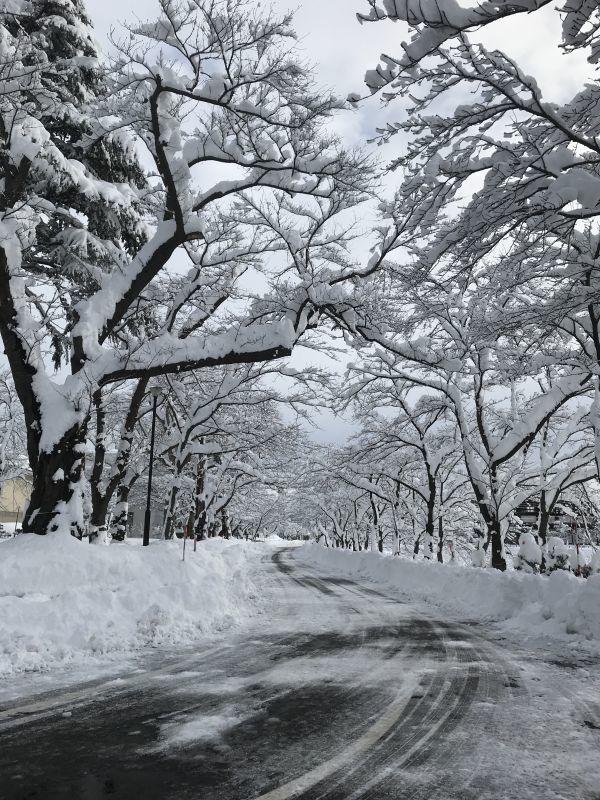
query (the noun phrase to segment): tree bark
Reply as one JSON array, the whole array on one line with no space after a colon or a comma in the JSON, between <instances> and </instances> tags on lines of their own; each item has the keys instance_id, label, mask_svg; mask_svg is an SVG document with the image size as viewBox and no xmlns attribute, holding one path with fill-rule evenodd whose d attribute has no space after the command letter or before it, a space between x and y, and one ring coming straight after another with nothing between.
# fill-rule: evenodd
<instances>
[{"instance_id":1,"label":"tree bark","mask_svg":"<svg viewBox=\"0 0 600 800\"><path fill-rule=\"evenodd\" d=\"M198 540L205 540L207 531L207 507L205 495L205 490L207 459L205 455L200 455L198 461L195 494L195 535Z\"/></svg>"},{"instance_id":2,"label":"tree bark","mask_svg":"<svg viewBox=\"0 0 600 800\"><path fill-rule=\"evenodd\" d=\"M111 534L111 538L115 541L120 542L125 540L128 532L128 519L129 505L128 501L130 488L127 484L122 484L118 487L117 494L117 501Z\"/></svg>"},{"instance_id":3,"label":"tree bark","mask_svg":"<svg viewBox=\"0 0 600 800\"><path fill-rule=\"evenodd\" d=\"M90 522L90 541L97 538L100 543L105 541L108 529L107 522L109 499L105 494L94 502L93 500Z\"/></svg>"},{"instance_id":4,"label":"tree bark","mask_svg":"<svg viewBox=\"0 0 600 800\"><path fill-rule=\"evenodd\" d=\"M42 451L39 455L36 469L33 474L33 482L30 500L22 525L23 532L44 535L57 529L58 525L57 517L62 509L71 501L82 476L84 460L86 425L77 424L68 431L50 452ZM80 538L83 534L83 518L74 510L70 523L71 533Z\"/></svg>"},{"instance_id":5,"label":"tree bark","mask_svg":"<svg viewBox=\"0 0 600 800\"><path fill-rule=\"evenodd\" d=\"M425 541L424 544L424 558L430 561L433 557L434 547L435 515L436 487L435 479L430 469L428 461L426 462L428 481L428 490L426 508Z\"/></svg>"},{"instance_id":6,"label":"tree bark","mask_svg":"<svg viewBox=\"0 0 600 800\"><path fill-rule=\"evenodd\" d=\"M503 553L503 539L501 531L501 526L499 521L494 519L487 523L488 531L488 539L491 545L491 565L492 567L501 571L505 571L507 565Z\"/></svg>"},{"instance_id":7,"label":"tree bark","mask_svg":"<svg viewBox=\"0 0 600 800\"><path fill-rule=\"evenodd\" d=\"M413 557L415 557L419 554L420 540L421 536L419 535L414 538L413 553Z\"/></svg>"},{"instance_id":8,"label":"tree bark","mask_svg":"<svg viewBox=\"0 0 600 800\"><path fill-rule=\"evenodd\" d=\"M229 517L227 509L223 508L220 513L221 519L221 530L220 535L225 539L230 539L230 534Z\"/></svg>"},{"instance_id":9,"label":"tree bark","mask_svg":"<svg viewBox=\"0 0 600 800\"><path fill-rule=\"evenodd\" d=\"M435 529L434 516L434 511L430 504L428 503L426 524L425 529L424 558L428 560L432 560L433 554L434 530Z\"/></svg>"}]
</instances>

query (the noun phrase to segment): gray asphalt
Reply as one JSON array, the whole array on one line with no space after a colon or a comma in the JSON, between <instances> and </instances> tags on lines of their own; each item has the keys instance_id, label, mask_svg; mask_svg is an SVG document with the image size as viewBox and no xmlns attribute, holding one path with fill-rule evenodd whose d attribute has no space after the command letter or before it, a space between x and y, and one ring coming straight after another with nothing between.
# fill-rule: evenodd
<instances>
[{"instance_id":1,"label":"gray asphalt","mask_svg":"<svg viewBox=\"0 0 600 800\"><path fill-rule=\"evenodd\" d=\"M219 645L168 653L153 653L149 670L72 686L5 704L0 710L0 796L3 800L112 798L234 800L249 798L323 800L363 798L434 798L438 800L482 798L600 798L595 770L582 774L573 758L567 768L560 760L569 746L585 759L600 746L600 731L583 698L564 691L552 704L565 671L488 638L480 628L435 620L375 588L317 573L302 564L292 551L282 550L264 556L265 610L243 635L232 636ZM191 723L196 733L176 739ZM570 709L561 731L561 708Z\"/></svg>"}]
</instances>

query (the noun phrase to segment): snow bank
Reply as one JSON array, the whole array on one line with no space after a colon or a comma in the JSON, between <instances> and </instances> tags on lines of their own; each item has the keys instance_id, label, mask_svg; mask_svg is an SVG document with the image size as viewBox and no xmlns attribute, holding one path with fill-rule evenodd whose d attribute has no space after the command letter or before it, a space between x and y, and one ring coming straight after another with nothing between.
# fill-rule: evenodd
<instances>
[{"instance_id":1,"label":"snow bank","mask_svg":"<svg viewBox=\"0 0 600 800\"><path fill-rule=\"evenodd\" d=\"M519 572L502 573L489 569L477 569L449 564L410 561L368 552L357 553L310 544L297 551L298 557L311 565L358 579L365 578L387 586L407 597L428 603L463 619L482 621L505 622L510 629L537 636L541 634L557 638L576 638L589 640L595 646L600 644L600 573L585 580L559 569L547 577Z\"/></svg>"},{"instance_id":2,"label":"snow bank","mask_svg":"<svg viewBox=\"0 0 600 800\"><path fill-rule=\"evenodd\" d=\"M69 537L22 535L4 542L0 552L0 674L29 670L45 670L63 663L128 652L147 646L162 646L188 643L203 635L235 625L248 615L248 602L258 595L252 580L252 572L261 554L256 545L234 541L212 540L200 543L196 554L188 545L185 563L181 559L181 542L154 541L144 549L139 540L106 546L92 546Z\"/></svg>"},{"instance_id":3,"label":"snow bank","mask_svg":"<svg viewBox=\"0 0 600 800\"><path fill-rule=\"evenodd\" d=\"M289 547L294 546L301 546L306 543L301 540L295 540L285 539L281 537L276 534L269 534L262 540L265 544L270 545L277 547L281 546L285 546Z\"/></svg>"}]
</instances>

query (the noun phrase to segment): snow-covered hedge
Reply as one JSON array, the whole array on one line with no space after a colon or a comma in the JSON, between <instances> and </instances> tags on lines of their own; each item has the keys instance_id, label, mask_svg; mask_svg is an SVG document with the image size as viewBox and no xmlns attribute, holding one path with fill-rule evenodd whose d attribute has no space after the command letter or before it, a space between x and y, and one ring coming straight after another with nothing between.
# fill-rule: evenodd
<instances>
[{"instance_id":1,"label":"snow-covered hedge","mask_svg":"<svg viewBox=\"0 0 600 800\"><path fill-rule=\"evenodd\" d=\"M29 670L42 670L64 663L131 651L142 647L181 644L195 640L201 635L231 626L248 614L248 601L257 595L251 576L252 567L259 555L255 544L217 540L200 543L196 554L188 545L185 563L181 559L181 543L157 541L143 549L139 540L106 547L89 545L68 537L22 535L1 545L0 552L0 674Z\"/></svg>"},{"instance_id":2,"label":"snow-covered hedge","mask_svg":"<svg viewBox=\"0 0 600 800\"><path fill-rule=\"evenodd\" d=\"M477 569L434 562L413 561L367 552L358 553L311 544L298 550L298 556L309 564L357 579L366 578L393 589L403 596L428 603L464 620L492 621L496 622L507 621L511 628L522 632L559 638L576 636L600 645L600 574L595 574L585 580L559 569L548 576L514 572L501 573L491 569Z\"/></svg>"}]
</instances>

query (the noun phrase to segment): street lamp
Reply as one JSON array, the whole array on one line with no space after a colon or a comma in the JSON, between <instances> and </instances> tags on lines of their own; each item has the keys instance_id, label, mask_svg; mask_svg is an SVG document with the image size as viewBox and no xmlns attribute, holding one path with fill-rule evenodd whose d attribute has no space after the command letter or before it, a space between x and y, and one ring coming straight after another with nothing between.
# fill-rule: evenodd
<instances>
[{"instance_id":1,"label":"street lamp","mask_svg":"<svg viewBox=\"0 0 600 800\"><path fill-rule=\"evenodd\" d=\"M157 404L163 393L163 389L159 386L149 387L148 393L153 398L152 405L152 418L151 429L150 452L147 492L147 500L144 521L143 542L143 546L149 546L151 518L151 499L152 483L153 467L155 432Z\"/></svg>"}]
</instances>

